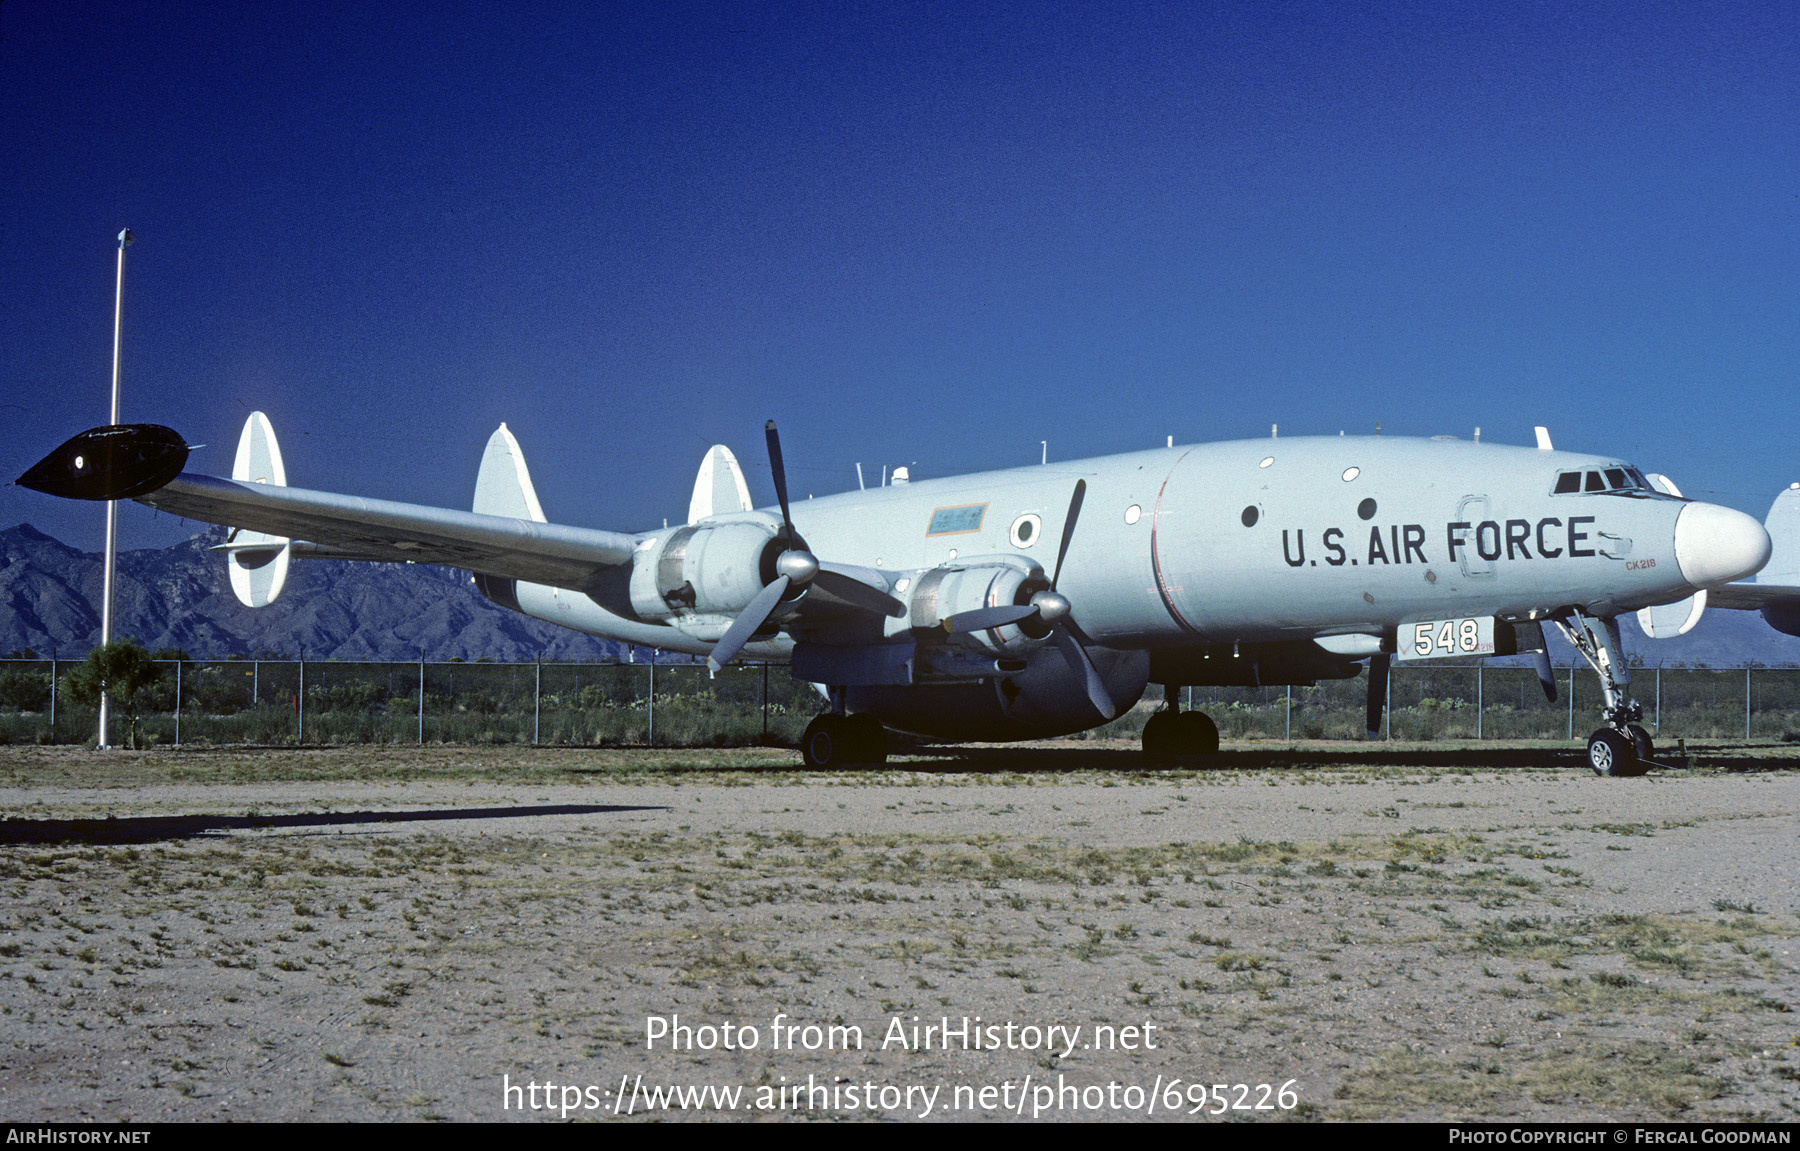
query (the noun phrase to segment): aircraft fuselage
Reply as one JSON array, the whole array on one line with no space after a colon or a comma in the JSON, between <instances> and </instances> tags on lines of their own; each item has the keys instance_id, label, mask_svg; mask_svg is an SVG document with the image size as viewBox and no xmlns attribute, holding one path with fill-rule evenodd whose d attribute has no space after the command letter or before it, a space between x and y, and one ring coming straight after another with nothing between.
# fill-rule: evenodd
<instances>
[{"instance_id":1,"label":"aircraft fuselage","mask_svg":"<svg viewBox=\"0 0 1800 1151\"><path fill-rule=\"evenodd\" d=\"M793 522L818 555L895 574L998 555L1020 555L1052 567L1072 486L1085 480L1086 497L1061 580L1087 634L1098 643L1126 647L1307 638L1328 634L1389 632L1404 619L1476 613L1521 617L1574 605L1595 615L1612 615L1691 594L1675 552L1676 522L1690 502L1647 490L1555 494L1559 476L1629 468L1617 458L1466 442L1380 438L1319 437L1231 442L1160 450L881 487L795 502Z\"/></svg>"}]
</instances>

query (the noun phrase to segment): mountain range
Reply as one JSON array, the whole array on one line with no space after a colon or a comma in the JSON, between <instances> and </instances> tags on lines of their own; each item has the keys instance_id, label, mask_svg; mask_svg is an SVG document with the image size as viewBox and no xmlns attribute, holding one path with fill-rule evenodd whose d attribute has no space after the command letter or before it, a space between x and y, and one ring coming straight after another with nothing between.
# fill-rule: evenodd
<instances>
[{"instance_id":1,"label":"mountain range","mask_svg":"<svg viewBox=\"0 0 1800 1151\"><path fill-rule=\"evenodd\" d=\"M149 649L180 648L194 658L222 658L233 655L374 661L463 659L585 661L625 658L625 646L538 621L491 605L474 588L467 573L429 566L303 560L293 563L286 589L275 604L254 610L240 604L231 591L223 557L207 548L223 541L225 528L214 528L167 548L120 551L116 567L115 636L134 638ZM100 640L103 555L81 552L23 523L0 533L0 652L29 648L41 656L82 655Z\"/></svg>"},{"instance_id":2,"label":"mountain range","mask_svg":"<svg viewBox=\"0 0 1800 1151\"><path fill-rule=\"evenodd\" d=\"M478 595L467 573L427 566L304 560L294 562L286 589L277 603L255 611L240 604L230 590L223 558L207 549L223 540L225 528L214 528L167 548L124 551L118 557L115 632L152 648L180 648L196 659L235 655L350 660L462 659L584 661L626 658L626 645L591 637L498 608ZM99 640L103 556L79 551L23 523L0 533L0 652L29 648L42 656L82 655ZM1623 626L1630 658L1647 666L1800 665L1800 639L1773 631L1755 612L1709 611L1693 632L1670 640L1647 640L1632 619ZM1552 658L1559 667L1570 663L1573 649L1552 637Z\"/></svg>"}]
</instances>

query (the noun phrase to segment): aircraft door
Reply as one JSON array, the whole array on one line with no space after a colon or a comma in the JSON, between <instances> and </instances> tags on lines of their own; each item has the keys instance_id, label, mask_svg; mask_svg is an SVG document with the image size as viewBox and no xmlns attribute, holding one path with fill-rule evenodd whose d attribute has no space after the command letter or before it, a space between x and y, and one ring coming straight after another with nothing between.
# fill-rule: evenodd
<instances>
[{"instance_id":1,"label":"aircraft door","mask_svg":"<svg viewBox=\"0 0 1800 1151\"><path fill-rule=\"evenodd\" d=\"M1490 517L1490 499L1485 495L1466 495L1459 501L1452 530L1460 537L1460 544L1453 544L1461 572L1465 578L1477 580L1494 578L1495 573L1494 561L1500 557L1502 545L1500 525Z\"/></svg>"}]
</instances>

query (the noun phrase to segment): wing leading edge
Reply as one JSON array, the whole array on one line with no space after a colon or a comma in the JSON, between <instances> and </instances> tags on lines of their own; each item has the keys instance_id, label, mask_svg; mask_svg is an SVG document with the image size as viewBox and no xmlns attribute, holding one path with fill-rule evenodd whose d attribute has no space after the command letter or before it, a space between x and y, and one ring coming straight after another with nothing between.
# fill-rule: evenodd
<instances>
[{"instance_id":1,"label":"wing leading edge","mask_svg":"<svg viewBox=\"0 0 1800 1151\"><path fill-rule=\"evenodd\" d=\"M140 503L187 518L307 541L306 553L318 557L436 564L576 590L586 589L605 568L629 562L638 541L626 534L294 488L262 485L185 472L154 492L138 497Z\"/></svg>"},{"instance_id":2,"label":"wing leading edge","mask_svg":"<svg viewBox=\"0 0 1800 1151\"><path fill-rule=\"evenodd\" d=\"M180 471L189 450L178 434L157 425L119 425L93 429L71 438L18 479L23 486L72 499L105 500L128 498L181 517L237 528L224 550L254 552L292 545L294 554L385 562L421 562L586 592L607 569L630 562L639 540L628 534L545 523L515 441L503 424L490 441L475 504L498 514L460 511L283 486L278 449L265 417L254 412L246 426L245 442L255 441L249 454L242 443L232 479Z\"/></svg>"}]
</instances>

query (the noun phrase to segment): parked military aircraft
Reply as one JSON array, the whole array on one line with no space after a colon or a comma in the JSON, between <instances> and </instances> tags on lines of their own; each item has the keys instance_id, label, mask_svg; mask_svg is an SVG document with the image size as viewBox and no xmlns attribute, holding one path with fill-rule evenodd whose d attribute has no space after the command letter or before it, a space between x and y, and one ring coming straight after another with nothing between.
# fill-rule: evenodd
<instances>
[{"instance_id":1,"label":"parked military aircraft","mask_svg":"<svg viewBox=\"0 0 1800 1151\"><path fill-rule=\"evenodd\" d=\"M434 563L468 570L487 599L518 612L630 644L706 656L715 669L742 655L789 660L795 677L821 685L830 703L802 739L809 765L884 760L887 727L948 740L1022 740L1092 728L1120 715L1156 684L1167 701L1143 728L1144 749L1153 759L1217 751L1217 728L1204 714L1178 709L1180 686L1305 684L1369 671L1368 728L1379 729L1390 660L1532 654L1554 700L1542 625L1549 621L1579 650L1601 679L1603 725L1588 739L1589 764L1602 775L1641 773L1654 753L1630 690L1617 618L1634 610L1653 636L1687 631L1707 606L1760 609L1773 627L1800 636L1800 484L1780 495L1765 526L1735 510L1683 498L1673 484L1614 457L1554 451L1542 427L1535 448L1458 441L1345 436L1213 443L877 487L791 504L774 422L765 431L777 507L754 509L738 461L722 446L705 456L684 525L632 534L548 523L515 438L503 424L486 445L470 513L290 488L270 422L258 412L245 423L231 479L188 473L183 438L157 425L112 425L76 435L20 478L21 485L79 499L129 498L178 515L234 528L223 548L237 597L259 607L280 594L292 556Z\"/></svg>"}]
</instances>

